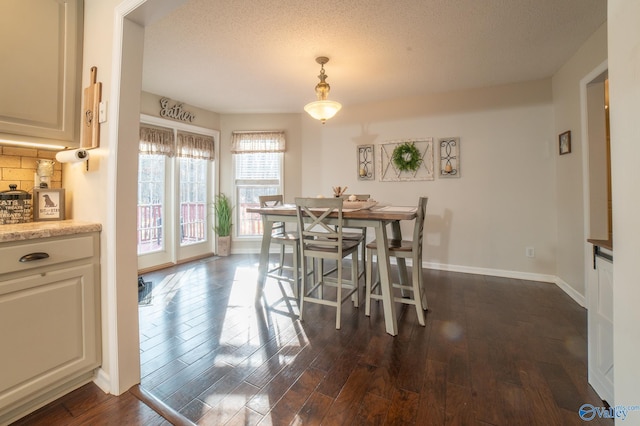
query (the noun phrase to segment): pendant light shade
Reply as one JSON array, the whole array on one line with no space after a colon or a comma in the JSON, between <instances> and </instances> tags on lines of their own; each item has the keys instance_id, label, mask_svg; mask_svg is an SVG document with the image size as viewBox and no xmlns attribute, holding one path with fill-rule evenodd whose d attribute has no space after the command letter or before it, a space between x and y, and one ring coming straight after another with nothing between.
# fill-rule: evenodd
<instances>
[{"instance_id":1,"label":"pendant light shade","mask_svg":"<svg viewBox=\"0 0 640 426\"><path fill-rule=\"evenodd\" d=\"M326 57L319 57L315 59L317 63L321 64L321 68L319 77L320 81L316 86L315 89L318 100L307 104L304 108L307 113L315 119L320 120L324 124L326 120L332 118L341 109L342 105L336 101L332 101L327 99L330 90L330 86L326 81L327 76L324 70L324 64L330 60Z\"/></svg>"}]
</instances>

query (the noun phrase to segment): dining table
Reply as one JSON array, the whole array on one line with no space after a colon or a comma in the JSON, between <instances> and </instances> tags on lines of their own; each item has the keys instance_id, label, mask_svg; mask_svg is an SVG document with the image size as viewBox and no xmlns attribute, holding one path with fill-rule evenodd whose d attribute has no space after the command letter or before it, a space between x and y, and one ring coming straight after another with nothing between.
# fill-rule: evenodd
<instances>
[{"instance_id":1,"label":"dining table","mask_svg":"<svg viewBox=\"0 0 640 426\"><path fill-rule=\"evenodd\" d=\"M415 220L417 213L417 206L408 206L378 205L373 207L355 209L343 208L343 227L347 228L351 227L356 228L371 227L375 232L375 237L378 242L377 259L382 294L383 308L386 332L393 336L397 335L397 322L393 292L388 244L387 225L391 228L391 240L402 240L400 221ZM260 214L263 224L263 232L260 252L258 276L258 283L256 293L256 303L260 303L267 276L272 229L275 222L297 223L297 216L295 204L284 204L279 206L269 207L247 207L246 212ZM397 264L399 271L399 279L401 284L407 281L407 274L405 260L397 257ZM337 212L333 212L329 218L337 222Z\"/></svg>"}]
</instances>

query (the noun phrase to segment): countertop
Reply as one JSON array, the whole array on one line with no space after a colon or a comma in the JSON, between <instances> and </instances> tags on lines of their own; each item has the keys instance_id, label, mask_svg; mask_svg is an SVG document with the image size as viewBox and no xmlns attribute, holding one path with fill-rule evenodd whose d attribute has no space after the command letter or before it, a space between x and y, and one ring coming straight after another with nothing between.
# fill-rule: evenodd
<instances>
[{"instance_id":1,"label":"countertop","mask_svg":"<svg viewBox=\"0 0 640 426\"><path fill-rule=\"evenodd\" d=\"M602 247L611 250L613 250L613 241L611 240L590 239L589 239L587 241L595 246Z\"/></svg>"},{"instance_id":2,"label":"countertop","mask_svg":"<svg viewBox=\"0 0 640 426\"><path fill-rule=\"evenodd\" d=\"M102 227L100 223L95 223L72 220L65 220L61 221L34 222L18 224L0 225L0 243L18 241L46 238L51 237L62 236L101 231Z\"/></svg>"}]
</instances>

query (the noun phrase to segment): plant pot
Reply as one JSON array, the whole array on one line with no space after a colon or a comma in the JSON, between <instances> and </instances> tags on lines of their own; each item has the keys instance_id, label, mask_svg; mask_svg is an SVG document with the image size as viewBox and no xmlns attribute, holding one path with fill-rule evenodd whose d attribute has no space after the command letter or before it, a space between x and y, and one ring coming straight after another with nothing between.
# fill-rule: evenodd
<instances>
[{"instance_id":1,"label":"plant pot","mask_svg":"<svg viewBox=\"0 0 640 426\"><path fill-rule=\"evenodd\" d=\"M228 256L230 253L231 240L231 236L218 236L217 243L217 247L218 253L216 253L220 256Z\"/></svg>"}]
</instances>

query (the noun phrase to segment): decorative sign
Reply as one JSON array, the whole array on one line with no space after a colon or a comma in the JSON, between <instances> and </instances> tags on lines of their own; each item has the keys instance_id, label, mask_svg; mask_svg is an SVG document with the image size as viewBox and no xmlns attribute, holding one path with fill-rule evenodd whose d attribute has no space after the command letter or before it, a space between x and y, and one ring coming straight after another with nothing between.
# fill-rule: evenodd
<instances>
[{"instance_id":1,"label":"decorative sign","mask_svg":"<svg viewBox=\"0 0 640 426\"><path fill-rule=\"evenodd\" d=\"M358 148L358 180L374 180L375 176L374 170L375 166L374 161L374 145L359 145Z\"/></svg>"},{"instance_id":2,"label":"decorative sign","mask_svg":"<svg viewBox=\"0 0 640 426\"><path fill-rule=\"evenodd\" d=\"M378 166L380 173L379 181L403 181L434 180L434 165L433 138L429 138L419 139L412 139L393 141L380 144L380 152L378 160ZM399 154L403 156L403 160L394 162L394 153L397 158ZM400 167L395 163L400 162ZM407 163L407 167L402 166ZM412 149L408 149L409 145Z\"/></svg>"},{"instance_id":3,"label":"decorative sign","mask_svg":"<svg viewBox=\"0 0 640 426\"><path fill-rule=\"evenodd\" d=\"M44 221L65 220L65 189L34 188L33 193L33 221Z\"/></svg>"},{"instance_id":4,"label":"decorative sign","mask_svg":"<svg viewBox=\"0 0 640 426\"><path fill-rule=\"evenodd\" d=\"M460 139L456 137L454 138L443 138L439 140L440 170L440 177L446 178L453 177L460 177Z\"/></svg>"},{"instance_id":5,"label":"decorative sign","mask_svg":"<svg viewBox=\"0 0 640 426\"><path fill-rule=\"evenodd\" d=\"M179 104L177 103L171 106L169 103L171 99L165 98L160 98L160 105L161 107L159 115L164 118L169 118L182 121L188 122L192 122L196 118L194 114L190 112L183 110L183 104Z\"/></svg>"}]
</instances>

